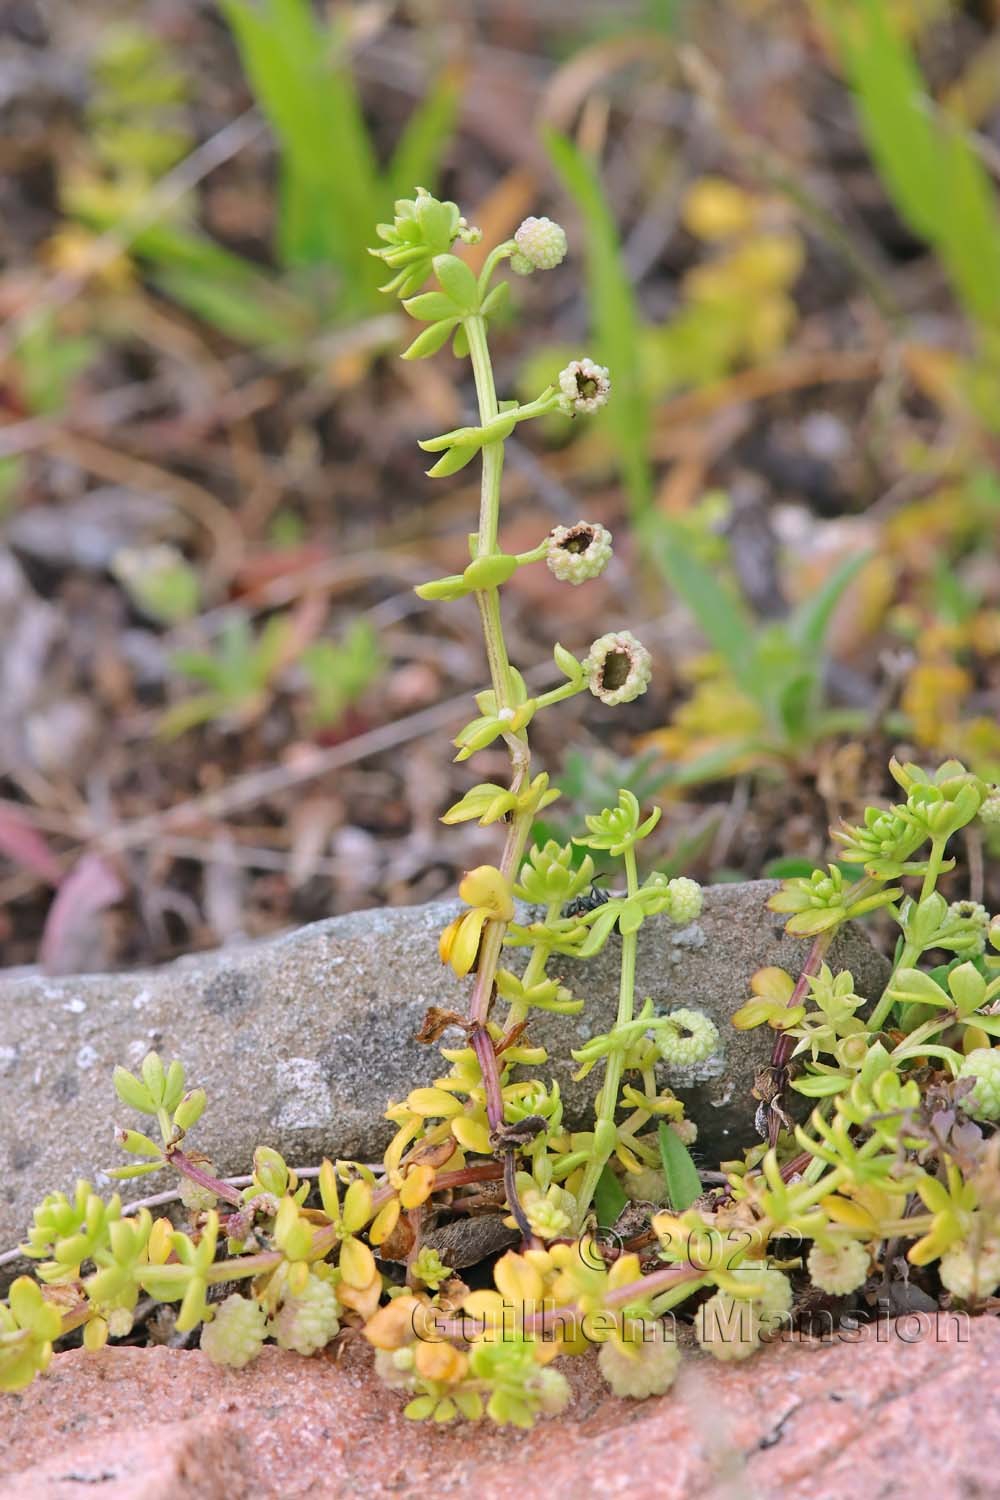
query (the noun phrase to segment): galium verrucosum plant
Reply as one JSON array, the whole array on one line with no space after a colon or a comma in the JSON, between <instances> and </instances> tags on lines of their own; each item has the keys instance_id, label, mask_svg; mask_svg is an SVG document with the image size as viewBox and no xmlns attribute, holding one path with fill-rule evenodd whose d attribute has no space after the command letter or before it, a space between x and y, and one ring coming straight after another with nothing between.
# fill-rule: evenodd
<instances>
[{"instance_id":1,"label":"galium verrucosum plant","mask_svg":"<svg viewBox=\"0 0 1000 1500\"><path fill-rule=\"evenodd\" d=\"M764 1133L775 1137L729 1165L729 1184L686 1209L652 1216L658 1247L651 1261L626 1252L609 1264L587 1232L576 1242L557 1232L504 1257L495 1268L495 1290L469 1293L456 1306L431 1309L416 1292L379 1310L366 1329L387 1379L410 1390L414 1416L448 1416L453 1402L473 1399L487 1355L500 1334L568 1354L599 1341L601 1368L622 1395L666 1390L676 1369L677 1352L659 1319L703 1289L712 1293L695 1308L695 1330L703 1347L722 1361L748 1357L794 1316L792 1271L831 1298L852 1298L903 1245L915 1275L936 1262L938 1285L951 1301L975 1310L1000 1287L1000 1068L999 961L985 956L986 941L1000 949L1000 929L976 903L947 901L936 886L953 865L947 843L985 807L990 818L995 793L954 761L933 772L892 763L906 799L888 810L868 809L861 825L837 829L836 840L865 871L859 880L845 881L837 868L785 883L770 905L789 914L789 930L813 939L799 980L772 967L754 976L754 995L735 1017L739 1028L768 1023L778 1033L768 1088L761 1088ZM901 928L894 964L884 992L866 1019L850 972L835 974L824 961L843 922L883 907ZM625 892L584 915L582 939L554 906L571 888L552 885L543 946L584 956L618 924L626 969L628 931L657 882L637 888L632 876ZM627 855L639 833L638 810L623 798L618 809L590 820L589 837L599 850ZM584 1199L608 1109L599 1095L595 1131L564 1187ZM533 851L517 894L538 903L537 871L568 870L562 850ZM656 1042L655 1017L641 1012L636 1035L622 1022L625 1063L642 1070L641 1052ZM807 1126L792 1126L782 1105L787 1087L818 1101ZM438 1377L430 1381L423 1343L431 1338L454 1342L463 1357L439 1356ZM615 1059L614 1038L595 1038L582 1057ZM615 1150L625 1166L636 1142L619 1126ZM952 962L925 971L920 960L942 950ZM530 929L511 924L512 941L526 941ZM920 881L912 895L898 881ZM606 1070L603 1087L613 1091L613 1073Z\"/></svg>"},{"instance_id":2,"label":"galium verrucosum plant","mask_svg":"<svg viewBox=\"0 0 1000 1500\"><path fill-rule=\"evenodd\" d=\"M654 1212L644 1249L607 1245L591 1227L573 1230L615 1089L607 1065L618 1055L642 1080L634 1116L618 1123L614 1149L621 1167L642 1166L644 1119L677 1117L653 1091L654 1049L698 1049L703 1017L638 1015L583 1052L581 1065L606 1064L595 1131L565 1136L556 1089L510 1076L509 1065L544 1062L520 1026L533 1007L567 1010L581 1003L543 973L548 955L597 949L615 924L625 933L664 896L662 881L626 879L626 891L578 914L574 902L594 871L554 844L531 852L514 891L546 919L511 925L509 937L531 949L524 972L498 971L498 989L515 1019L510 1036L491 1020L487 1030L499 1049L505 1133L495 1142L475 1048L445 1049L452 1072L388 1112L400 1125L380 1173L360 1164L323 1162L315 1206L306 1206L309 1188L276 1152L260 1148L247 1186L221 1180L185 1139L205 1103L200 1090L187 1090L181 1065L147 1057L138 1076L116 1069L118 1099L156 1122L161 1140L132 1129L118 1135L133 1160L118 1176L144 1175L156 1163L181 1173L189 1221L183 1230L139 1203L129 1218L116 1195L106 1203L82 1182L72 1198L53 1193L39 1206L23 1252L39 1261L38 1278L18 1277L0 1311L0 1389L17 1390L47 1366L56 1337L81 1327L88 1349L129 1331L140 1294L178 1305L176 1326L182 1332L202 1323L202 1348L214 1359L240 1367L268 1340L308 1355L346 1326L363 1330L385 1385L406 1395L412 1419L478 1418L525 1426L566 1406L570 1388L552 1360L599 1344L601 1370L617 1393L638 1397L667 1390L680 1361L670 1319L698 1292L693 1327L703 1348L722 1361L746 1358L796 1317L794 1287L810 1284L846 1307L892 1275L903 1245L913 1275L962 1309L990 1308L1000 1287L1000 957L1000 928L976 903L947 901L936 885L952 866L946 845L997 794L953 761L933 773L893 764L906 799L837 832L837 840L863 858L866 873L852 883L824 876L787 881L770 903L814 939L799 981L773 967L759 972L737 1026L770 1025L777 1034L782 1087L766 1095L782 1126L785 1087L818 1101L811 1117L728 1164L728 1186L703 1195L685 1211ZM515 1195L531 1231L495 1264L492 1289L470 1290L431 1244L420 1244L422 1215L450 1197L496 1181L511 1141L520 1143ZM866 1019L851 975L826 965L832 932L875 897L901 929L894 964L882 996ZM627 875L642 827L637 808L625 799L590 821L586 837L606 856L620 847ZM381 1264L406 1258L405 1286L386 1279ZM675 916L698 899L694 890L674 887ZM927 969L927 956L944 952L951 961ZM217 1302L213 1287L241 1286ZM410 1247L390 1243L405 1227Z\"/></svg>"},{"instance_id":3,"label":"galium verrucosum plant","mask_svg":"<svg viewBox=\"0 0 1000 1500\"><path fill-rule=\"evenodd\" d=\"M956 863L946 855L950 839L980 815L988 822L996 792L954 760L931 772L893 760L889 767L906 798L888 809L868 808L860 825L843 824L832 834L845 859L864 868L852 882L836 867L784 883L769 905L789 915L788 930L814 939L798 981L778 968L764 969L753 978L753 996L732 1018L739 1029L768 1024L778 1035L761 1092L764 1130L774 1144L764 1159L764 1181L738 1168L732 1179L734 1195L763 1209L777 1231L810 1234L814 1241L807 1263L814 1284L837 1295L862 1285L880 1241L893 1236L909 1241L908 1260L917 1268L937 1261L942 1286L965 1303L976 1304L1000 1287L1000 1202L995 1125L1000 1118L1000 986L1000 962L985 951L1000 948L1000 929L979 902L947 900L936 886ZM850 972L834 975L825 960L837 931L852 915L885 908L900 928L891 973L880 998L865 1020ZM818 1102L807 1127L783 1135L787 1088ZM928 953L952 955L929 970L919 966ZM919 891L908 895L898 880L920 879Z\"/></svg>"},{"instance_id":4,"label":"galium verrucosum plant","mask_svg":"<svg viewBox=\"0 0 1000 1500\"><path fill-rule=\"evenodd\" d=\"M140 1291L180 1306L175 1326L183 1333L203 1323L203 1348L213 1358L239 1366L252 1359L267 1337L306 1354L328 1342L344 1318L362 1325L376 1348L394 1350L389 1380L414 1392L410 1416L488 1415L523 1425L566 1402L565 1380L547 1367L552 1353L526 1329L512 1346L484 1335L467 1350L437 1340L402 1349L416 1339L414 1315L399 1349L381 1330L413 1307L462 1311L467 1290L431 1246L421 1245L421 1220L434 1193L495 1179L500 1157L507 1206L529 1256L551 1241L574 1246L611 1155L633 1173L660 1160L646 1127L665 1118L680 1131L683 1107L656 1082L657 1061L691 1062L708 1055L718 1039L710 1022L689 1010L653 1017L649 1001L635 1013L635 954L639 927L661 912L684 924L698 915L702 896L693 881L652 876L640 884L636 848L657 823L658 811L644 820L631 792L591 819L580 842L624 861L625 891L598 908L576 912L573 903L592 884L593 860L576 865L572 845L534 847L520 870L533 819L557 794L544 773L532 774L527 728L536 713L586 689L610 706L628 703L645 691L650 678L650 655L627 629L599 636L582 662L557 644L553 655L563 683L532 698L506 652L498 590L519 566L544 561L556 580L578 585L602 573L611 557L611 536L598 522L556 528L529 553L508 556L499 543L503 442L519 422L557 411L569 416L598 410L611 393L608 371L587 358L572 361L532 404L498 401L485 333L507 287L490 283L506 258L521 275L552 268L566 253L565 234L548 220L531 220L489 255L479 278L450 251L455 239L475 240L456 209L418 191L379 232L395 290L412 316L429 323L405 354L425 358L451 338L456 355L470 356L481 421L422 444L438 457L430 474L450 474L482 455L482 501L465 572L421 587L424 598L451 599L473 592L479 604L491 684L477 699L479 714L456 738L460 762L502 737L511 753L510 784L477 784L445 816L445 822L504 823L505 840L498 864L469 871L459 889L467 910L441 935L440 953L459 979L473 975L465 1047L442 1049L451 1071L387 1111L397 1127L378 1179L367 1167L324 1164L319 1174L321 1208L303 1208L307 1187L274 1151L258 1150L251 1185L242 1192L215 1175L212 1163L183 1144L205 1105L202 1091L185 1092L183 1067L149 1054L139 1076L116 1069L119 1100L155 1120L161 1140L134 1129L118 1131L119 1142L137 1161L115 1174L127 1178L170 1167L181 1174L181 1200L193 1219L189 1235L143 1208L126 1224L118 1197L105 1204L82 1182L73 1201L56 1194L38 1209L26 1252L41 1260L40 1280L63 1290L62 1332L82 1326L88 1348L129 1330ZM599 951L616 927L622 934L621 988L616 1024L577 1053L581 1077L604 1065L594 1130L568 1133L557 1086L510 1072L544 1063L547 1055L524 1034L533 1008L571 1014L584 1003L545 971L553 954L587 957ZM675 1352L661 1341L655 1368L638 1371L627 1330L639 1315L629 1285L639 1261L626 1257L613 1272L600 1260L585 1283L589 1305L622 1306L601 1337L619 1339L635 1393L663 1385ZM5 1366L0 1344L0 1380L13 1388L48 1361L56 1326L26 1282L17 1282L3 1334L12 1355ZM407 1290L375 1316L384 1290L373 1251L406 1264ZM507 938L531 951L521 975L499 965ZM514 896L544 909L544 918L514 924ZM497 1289L518 1287L519 1261L507 1257L498 1273ZM249 1280L249 1291L212 1304L212 1286ZM508 1005L504 1026L490 1016L497 997ZM438 289L409 296L433 274ZM642 1087L620 1087L633 1070Z\"/></svg>"},{"instance_id":5,"label":"galium verrucosum plant","mask_svg":"<svg viewBox=\"0 0 1000 1500\"><path fill-rule=\"evenodd\" d=\"M578 585L602 573L611 557L611 535L597 522L557 527L530 552L507 554L499 541L504 443L519 423L560 411L570 417L595 411L610 398L609 371L586 357L572 361L530 404L498 399L488 344L488 323L508 296L509 282L494 280L505 261L520 275L553 269L567 254L566 233L549 219L528 218L511 239L489 251L479 275L450 251L453 240L472 236L457 209L418 190L414 199L397 203L395 222L378 228L385 247L376 251L396 273L386 288L399 294L410 316L426 325L402 357L428 358L450 341L455 355L470 358L480 422L420 443L436 459L429 476L450 475L481 455L482 475L478 529L470 538L470 563L463 572L418 587L423 598L447 600L474 594L479 610L491 683L476 699L479 714L456 737L459 762L503 738L511 759L510 785L477 784L443 816L446 823L506 821L499 862L468 872L458 892L468 909L441 934L440 954L460 978L473 974L467 1040L435 1092L420 1089L394 1112L402 1143L451 1131L459 1147L503 1152L508 1205L525 1238L582 1227L603 1169L619 1144L616 1120L621 1077L631 1050L645 1046L648 1082L655 1060L677 1045L706 1056L717 1038L699 1017L692 1032L678 1019L634 1015L635 952L638 930L646 917L664 911L685 922L697 915L701 897L692 882L653 879L640 888L635 850L657 821L658 811L643 822L634 796L622 792L617 807L588 819L588 833L577 841L623 859L627 893L598 913L563 919L562 908L589 885L593 864L573 870L570 848L533 849L519 886L517 877L534 819L558 795L543 771L533 775L528 728L537 714L586 689L610 706L628 703L645 691L650 679L650 654L627 629L595 639L582 662L557 643L553 658L562 683L533 697L508 657L499 591L520 567L544 560L556 579ZM621 994L616 1026L607 1037L595 1038L578 1057L583 1074L603 1060L605 1069L594 1132L567 1151L550 1149L560 1132L561 1106L556 1090L506 1081L511 1045L535 1008L578 1009L580 1004L545 972L553 952L587 957L599 950L616 925L623 935ZM522 978L501 967L503 944L508 939L533 949ZM545 919L524 926L514 923L514 895L545 908ZM644 1122L676 1101L660 1102L654 1084L636 1102ZM509 1006L506 1025L498 1031L491 1013L497 996ZM628 1163L641 1167L632 1120ZM519 1154L531 1161L531 1175L516 1171ZM431 273L437 286L409 296Z\"/></svg>"},{"instance_id":6,"label":"galium verrucosum plant","mask_svg":"<svg viewBox=\"0 0 1000 1500\"><path fill-rule=\"evenodd\" d=\"M570 1388L552 1360L600 1344L599 1366L617 1393L641 1397L669 1388L679 1356L668 1318L691 1299L698 1341L722 1361L748 1357L794 1317L796 1285L848 1300L892 1273L902 1246L917 1277L936 1262L937 1287L962 1307L984 1306L1000 1285L1000 1013L999 927L976 902L949 902L936 887L953 866L948 841L977 817L996 817L998 794L954 761L933 772L892 763L905 799L834 833L845 859L865 871L852 881L836 866L784 884L770 903L811 946L798 979L773 967L758 972L735 1024L775 1030L773 1060L757 1082L763 1140L727 1167L726 1187L702 1193L671 1190L671 1169L692 1129L677 1099L657 1083L658 1063L695 1064L719 1040L708 1018L681 1007L661 1015L635 997L636 946L643 923L662 914L686 924L701 910L695 883L639 873L639 848L657 824L629 791L591 817L575 843L527 847L533 818L557 793L531 764L528 729L535 714L587 687L609 705L630 700L647 686L649 658L627 630L601 636L582 661L556 645L560 685L533 698L506 655L498 590L517 567L543 561L565 583L604 563L610 540L597 525L558 529L530 552L510 557L500 547L499 489L507 424L607 396L607 372L577 360L529 407L500 406L493 387L485 329L500 264L540 271L561 256L565 240L539 221L489 255L479 278L449 251L456 238L472 236L455 207L418 194L382 232L396 289L429 325L407 353L431 354L450 339L472 358L481 422L430 442L446 473L481 454L484 496L467 570L422 587L428 597L477 596L492 681L456 742L460 762L501 738L511 754L510 784L477 783L443 819L497 824L504 841L497 863L468 872L459 889L465 908L440 937L441 957L470 989L468 1014L429 1012L427 1040L455 1027L461 1044L441 1049L448 1070L386 1111L396 1130L380 1166L323 1162L312 1202L309 1181L272 1150L258 1149L249 1185L225 1181L185 1139L204 1109L204 1093L186 1088L182 1066L147 1056L138 1075L116 1069L117 1097L159 1131L119 1130L118 1141L134 1159L119 1178L168 1168L179 1174L187 1227L99 1198L85 1182L40 1204L23 1250L39 1262L38 1279L19 1277L0 1311L0 1389L17 1390L47 1365L55 1338L80 1327L89 1349L130 1330L140 1294L176 1305L179 1332L201 1328L204 1352L225 1364L246 1365L267 1340L308 1355L345 1328L360 1330L376 1351L376 1369L415 1420L489 1419L522 1426L565 1407ZM531 1035L532 1011L574 1014L584 1004L548 966L596 955L615 932L620 936L620 992L615 1024L575 1051L580 1077L600 1069L593 1128L568 1130L557 1085L533 1072L548 1060ZM492 1288L469 1289L434 1233L436 1216L485 1207L499 1202L520 1244L495 1262ZM830 968L833 936L845 922L881 908L901 929L891 977L867 1018L851 974ZM591 1211L602 1184L646 1183L658 1175L672 1208L640 1214L641 1233L610 1243ZM619 887L593 902L594 855L622 862ZM807 1126L792 1124L786 1105L790 1091L817 1101ZM527 950L525 965L507 967L504 950ZM440 290L417 291L432 273ZM953 958L928 968L928 954Z\"/></svg>"}]
</instances>

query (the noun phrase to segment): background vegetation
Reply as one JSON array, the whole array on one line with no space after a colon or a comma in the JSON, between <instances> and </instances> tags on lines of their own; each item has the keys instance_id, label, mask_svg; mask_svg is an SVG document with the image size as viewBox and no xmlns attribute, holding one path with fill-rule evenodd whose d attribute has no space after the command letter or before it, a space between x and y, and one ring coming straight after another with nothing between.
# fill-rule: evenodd
<instances>
[{"instance_id":1,"label":"background vegetation","mask_svg":"<svg viewBox=\"0 0 1000 1500\"><path fill-rule=\"evenodd\" d=\"M400 364L401 319L364 247L396 198L419 182L456 200L493 243L535 211L567 224L572 260L518 288L538 347L527 359L496 330L505 392L531 395L580 349L611 369L616 397L594 425L511 440L511 552L584 515L615 532L618 561L598 584L540 594L519 574L508 633L520 660L544 665L550 639L585 648L595 622L634 627L655 654L654 686L627 719L575 699L543 754L572 796L551 811L568 824L624 786L669 808L644 850L648 868L709 879L806 872L829 854L827 824L884 797L887 754L934 763L953 753L990 781L1000 777L1000 474L1000 15L993 0L579 0L419 0L314 6L303 0L164 0L75 7L21 0L0 21L4 161L0 193L0 959L63 971L135 963L373 903L423 901L486 857L483 830L436 821L470 782L462 766L442 771L436 748L481 676L473 610L418 600L411 585L462 566L472 480L463 472L427 492L414 439L466 421L474 398L433 361ZM975 831L950 895L996 903Z\"/></svg>"}]
</instances>

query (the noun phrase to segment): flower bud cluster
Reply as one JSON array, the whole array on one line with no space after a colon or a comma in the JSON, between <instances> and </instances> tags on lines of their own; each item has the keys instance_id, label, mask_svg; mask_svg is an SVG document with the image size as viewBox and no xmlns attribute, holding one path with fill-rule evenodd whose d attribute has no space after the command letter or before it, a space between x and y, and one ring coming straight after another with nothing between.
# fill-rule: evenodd
<instances>
[{"instance_id":1,"label":"flower bud cluster","mask_svg":"<svg viewBox=\"0 0 1000 1500\"><path fill-rule=\"evenodd\" d=\"M868 1276L870 1261L869 1253L862 1244L855 1240L844 1240L828 1247L816 1242L810 1251L807 1263L810 1276L814 1285L833 1295L846 1295L861 1286Z\"/></svg>"},{"instance_id":2,"label":"flower bud cluster","mask_svg":"<svg viewBox=\"0 0 1000 1500\"><path fill-rule=\"evenodd\" d=\"M215 1308L213 1318L203 1325L199 1347L214 1363L241 1369L252 1361L260 1351L267 1334L264 1311L256 1300L233 1293Z\"/></svg>"},{"instance_id":3,"label":"flower bud cluster","mask_svg":"<svg viewBox=\"0 0 1000 1500\"><path fill-rule=\"evenodd\" d=\"M958 956L964 958L975 957L984 952L992 918L983 903L968 900L952 901L948 908L948 921L945 927L943 946L947 947Z\"/></svg>"},{"instance_id":4,"label":"flower bud cluster","mask_svg":"<svg viewBox=\"0 0 1000 1500\"><path fill-rule=\"evenodd\" d=\"M977 1247L963 1241L951 1247L940 1257L939 1270L943 1285L957 1297L969 1302L980 1300L993 1294L1000 1283L1000 1239L994 1238L985 1241Z\"/></svg>"},{"instance_id":5,"label":"flower bud cluster","mask_svg":"<svg viewBox=\"0 0 1000 1500\"><path fill-rule=\"evenodd\" d=\"M518 250L511 256L511 268L519 275L530 275L536 270L549 270L559 265L567 254L567 237L562 227L547 217L530 216L523 221L513 237Z\"/></svg>"},{"instance_id":6,"label":"flower bud cluster","mask_svg":"<svg viewBox=\"0 0 1000 1500\"><path fill-rule=\"evenodd\" d=\"M680 1352L675 1338L662 1322L640 1319L626 1321L620 1337L610 1338L602 1344L598 1358L601 1374L616 1396L639 1399L664 1393L674 1382L680 1363Z\"/></svg>"},{"instance_id":7,"label":"flower bud cluster","mask_svg":"<svg viewBox=\"0 0 1000 1500\"><path fill-rule=\"evenodd\" d=\"M979 817L982 823L990 829L1000 825L1000 788L994 786L990 788L989 793L979 809Z\"/></svg>"},{"instance_id":8,"label":"flower bud cluster","mask_svg":"<svg viewBox=\"0 0 1000 1500\"><path fill-rule=\"evenodd\" d=\"M690 1067L705 1061L717 1049L719 1041L718 1029L709 1017L696 1010L684 1008L671 1011L665 1019L665 1023L657 1032L658 1047L663 1060L671 1067Z\"/></svg>"},{"instance_id":9,"label":"flower bud cluster","mask_svg":"<svg viewBox=\"0 0 1000 1500\"><path fill-rule=\"evenodd\" d=\"M695 880L681 876L670 879L667 886L670 898L670 914L674 922L681 926L685 926L695 921L701 913L703 905L703 892L701 887Z\"/></svg>"},{"instance_id":10,"label":"flower bud cluster","mask_svg":"<svg viewBox=\"0 0 1000 1500\"><path fill-rule=\"evenodd\" d=\"M755 1264L743 1264L729 1274L747 1288L739 1287L740 1295L720 1288L698 1310L695 1321L696 1333L701 1347L721 1361L739 1361L748 1357L755 1351L761 1339L778 1332L787 1323L792 1301L792 1286L784 1274L773 1269Z\"/></svg>"},{"instance_id":11,"label":"flower bud cluster","mask_svg":"<svg viewBox=\"0 0 1000 1500\"><path fill-rule=\"evenodd\" d=\"M945 948L961 958L974 958L984 951L990 924L990 915L981 903L969 901L955 901L949 904L939 892L933 891L918 901L908 897L901 903L898 921L907 943L921 952L931 948Z\"/></svg>"},{"instance_id":12,"label":"flower bud cluster","mask_svg":"<svg viewBox=\"0 0 1000 1500\"><path fill-rule=\"evenodd\" d=\"M284 1300L280 1308L267 1323L267 1331L281 1347L305 1355L311 1355L327 1345L339 1329L339 1311L336 1295L330 1283L310 1273L302 1290Z\"/></svg>"},{"instance_id":13,"label":"flower bud cluster","mask_svg":"<svg viewBox=\"0 0 1000 1500\"><path fill-rule=\"evenodd\" d=\"M994 1047L975 1048L964 1058L959 1071L959 1078L974 1078L974 1086L964 1101L967 1111L973 1118L984 1121L1000 1121L1000 1048Z\"/></svg>"}]
</instances>

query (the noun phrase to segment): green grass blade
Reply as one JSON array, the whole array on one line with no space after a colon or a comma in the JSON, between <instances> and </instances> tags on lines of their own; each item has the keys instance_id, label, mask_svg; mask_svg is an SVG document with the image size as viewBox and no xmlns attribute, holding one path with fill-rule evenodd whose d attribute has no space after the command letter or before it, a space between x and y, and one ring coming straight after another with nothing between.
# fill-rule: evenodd
<instances>
[{"instance_id":1,"label":"green grass blade","mask_svg":"<svg viewBox=\"0 0 1000 1500\"><path fill-rule=\"evenodd\" d=\"M652 500L652 474L648 458L651 412L641 373L639 358L640 315L621 252L617 229L599 177L592 162L566 137L548 129L543 138L554 166L579 211L585 227L588 294L596 347L583 351L609 367L613 392L605 416L613 438L635 518L647 513Z\"/></svg>"},{"instance_id":2,"label":"green grass blade","mask_svg":"<svg viewBox=\"0 0 1000 1500\"><path fill-rule=\"evenodd\" d=\"M314 318L309 309L257 266L195 231L177 225L163 223L146 226L132 240L133 252L151 263L151 278L168 296L233 339L250 344L290 347L300 345L313 331Z\"/></svg>"},{"instance_id":3,"label":"green grass blade","mask_svg":"<svg viewBox=\"0 0 1000 1500\"><path fill-rule=\"evenodd\" d=\"M814 597L803 602L791 617L788 627L791 637L802 647L815 652L822 651L835 609L849 586L872 556L869 551L845 559L829 576Z\"/></svg>"},{"instance_id":4,"label":"green grass blade","mask_svg":"<svg viewBox=\"0 0 1000 1500\"><path fill-rule=\"evenodd\" d=\"M219 0L234 35L248 80L281 145L281 209L277 236L279 257L286 266L334 265L344 274L346 301L355 306L371 303L379 271L366 255L370 226L379 216L378 167L348 65L336 55L334 34L316 21L307 0Z\"/></svg>"},{"instance_id":5,"label":"green grass blade","mask_svg":"<svg viewBox=\"0 0 1000 1500\"><path fill-rule=\"evenodd\" d=\"M914 230L926 239L934 236L935 203L940 203L945 187L943 176L945 163L928 114L922 106L922 80L911 54L898 38L879 0L813 0L814 7L830 28L844 68L855 95L864 132L879 170L899 209Z\"/></svg>"},{"instance_id":6,"label":"green grass blade","mask_svg":"<svg viewBox=\"0 0 1000 1500\"><path fill-rule=\"evenodd\" d=\"M594 1206L599 1226L608 1230L614 1225L628 1201L627 1197L618 1178L610 1166L606 1163L597 1184L594 1196Z\"/></svg>"},{"instance_id":7,"label":"green grass blade","mask_svg":"<svg viewBox=\"0 0 1000 1500\"><path fill-rule=\"evenodd\" d=\"M764 760L771 750L768 742L761 738L744 736L725 741L715 748L671 768L666 783L672 787L694 787L709 782L727 778L734 774L734 767L750 758L757 760ZM685 869L678 869L675 873L682 874Z\"/></svg>"},{"instance_id":8,"label":"green grass blade","mask_svg":"<svg viewBox=\"0 0 1000 1500\"><path fill-rule=\"evenodd\" d=\"M301 346L307 331L307 321L304 316L286 318L267 298L248 298L245 291L231 282L190 270L154 269L151 278L155 285L174 302L234 341L270 349L291 349Z\"/></svg>"},{"instance_id":9,"label":"green grass blade","mask_svg":"<svg viewBox=\"0 0 1000 1500\"><path fill-rule=\"evenodd\" d=\"M792 745L808 739L813 725L813 717L821 682L818 659L815 664L798 673L782 686L777 696L776 708L779 721L785 736Z\"/></svg>"},{"instance_id":10,"label":"green grass blade","mask_svg":"<svg viewBox=\"0 0 1000 1500\"><path fill-rule=\"evenodd\" d=\"M418 184L433 192L439 177L442 157L454 130L461 97L460 87L453 74L446 72L437 81L412 114L397 144L386 174L386 215L390 202L402 197L409 198Z\"/></svg>"},{"instance_id":11,"label":"green grass blade","mask_svg":"<svg viewBox=\"0 0 1000 1500\"><path fill-rule=\"evenodd\" d=\"M976 321L1000 328L1000 216L992 181L960 127L937 114L914 54L896 27L885 0L812 0L813 7L828 25L857 104L862 127L882 179L898 210L913 230L935 248L967 313Z\"/></svg>"},{"instance_id":12,"label":"green grass blade","mask_svg":"<svg viewBox=\"0 0 1000 1500\"><path fill-rule=\"evenodd\" d=\"M661 1120L658 1125L657 1134L670 1205L673 1211L679 1213L685 1211L703 1193L700 1177L688 1150L677 1134L668 1124Z\"/></svg>"},{"instance_id":13,"label":"green grass blade","mask_svg":"<svg viewBox=\"0 0 1000 1500\"><path fill-rule=\"evenodd\" d=\"M958 127L946 122L944 147L947 157L946 178L949 192L941 213L939 245L941 255L967 312L978 322L1000 328L1000 215L992 182L972 148Z\"/></svg>"},{"instance_id":14,"label":"green grass blade","mask_svg":"<svg viewBox=\"0 0 1000 1500\"><path fill-rule=\"evenodd\" d=\"M656 561L676 593L688 607L711 646L723 657L742 687L758 701L762 701L766 687L754 648L755 628L748 614L717 575L706 566L690 546L681 528L666 518L656 518L655 523L645 528L645 535L650 540Z\"/></svg>"},{"instance_id":15,"label":"green grass blade","mask_svg":"<svg viewBox=\"0 0 1000 1500\"><path fill-rule=\"evenodd\" d=\"M661 30L667 35L673 37L680 33L685 18L686 0L645 0L644 13L645 24L652 28Z\"/></svg>"}]
</instances>

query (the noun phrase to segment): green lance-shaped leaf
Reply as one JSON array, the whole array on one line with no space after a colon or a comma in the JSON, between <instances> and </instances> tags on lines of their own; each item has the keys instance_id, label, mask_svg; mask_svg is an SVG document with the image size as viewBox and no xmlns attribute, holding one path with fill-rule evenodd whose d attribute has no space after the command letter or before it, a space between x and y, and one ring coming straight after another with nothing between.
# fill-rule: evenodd
<instances>
[{"instance_id":1,"label":"green lance-shaped leaf","mask_svg":"<svg viewBox=\"0 0 1000 1500\"><path fill-rule=\"evenodd\" d=\"M433 263L434 271L443 290L464 316L470 316L478 312L480 303L478 283L475 275L466 263L450 253L435 256Z\"/></svg>"},{"instance_id":2,"label":"green lance-shaped leaf","mask_svg":"<svg viewBox=\"0 0 1000 1500\"><path fill-rule=\"evenodd\" d=\"M679 1213L685 1211L702 1193L701 1180L689 1152L677 1133L663 1120L658 1123L657 1137L671 1209Z\"/></svg>"},{"instance_id":3,"label":"green lance-shaped leaf","mask_svg":"<svg viewBox=\"0 0 1000 1500\"><path fill-rule=\"evenodd\" d=\"M412 360L428 358L437 353L445 344L458 322L458 318L449 318L432 324L423 330L410 344L400 357L407 360Z\"/></svg>"}]
</instances>

